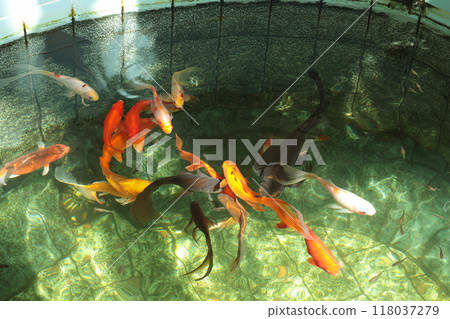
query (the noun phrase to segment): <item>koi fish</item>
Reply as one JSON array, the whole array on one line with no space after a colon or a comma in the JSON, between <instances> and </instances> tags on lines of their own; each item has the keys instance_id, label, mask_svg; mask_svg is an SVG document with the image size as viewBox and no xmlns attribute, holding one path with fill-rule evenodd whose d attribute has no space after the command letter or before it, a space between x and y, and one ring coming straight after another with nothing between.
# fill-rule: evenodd
<instances>
[{"instance_id":1,"label":"koi fish","mask_svg":"<svg viewBox=\"0 0 450 319\"><path fill-rule=\"evenodd\" d=\"M109 194L120 198L115 200L124 206L134 201L138 194L139 194L152 183L150 181L141 179L122 179L118 182L123 190L124 188L124 193L119 191L108 182L106 181L95 182L89 185L82 185L77 182L73 175L66 171L61 167L57 167L55 170L55 178L59 181L76 187L85 198L95 201L100 204L105 204L104 200L100 199L98 194L103 195Z\"/></svg>"},{"instance_id":2,"label":"koi fish","mask_svg":"<svg viewBox=\"0 0 450 319\"><path fill-rule=\"evenodd\" d=\"M137 90L150 89L153 93L154 103L151 103L151 110L154 116L156 122L166 134L171 134L173 127L171 121L171 116L167 109L166 109L153 85L134 81L132 84L134 88L133 90Z\"/></svg>"},{"instance_id":3,"label":"koi fish","mask_svg":"<svg viewBox=\"0 0 450 319\"><path fill-rule=\"evenodd\" d=\"M124 151L116 148L111 144L111 137L114 132L119 126L123 115L124 109L124 104L122 100L120 100L113 104L110 110L106 116L104 121L103 138L104 143L108 146L121 153Z\"/></svg>"},{"instance_id":4,"label":"koi fish","mask_svg":"<svg viewBox=\"0 0 450 319\"><path fill-rule=\"evenodd\" d=\"M13 178L18 176L30 173L42 167L44 167L42 175L46 175L49 170L49 164L65 156L70 150L68 146L60 144L56 144L45 148L43 142L38 143L39 148L38 150L20 157L6 164L0 171L0 184L5 185L6 177Z\"/></svg>"},{"instance_id":5,"label":"koi fish","mask_svg":"<svg viewBox=\"0 0 450 319\"><path fill-rule=\"evenodd\" d=\"M169 99L174 101L175 106L180 109L183 108L184 102L188 100L184 93L183 86L188 84L187 81L191 73L196 72L202 70L193 66L182 71L175 72L172 76L171 97L164 97L164 100L169 101Z\"/></svg>"},{"instance_id":6,"label":"koi fish","mask_svg":"<svg viewBox=\"0 0 450 319\"><path fill-rule=\"evenodd\" d=\"M201 173L197 174L183 173L181 174L167 177L156 180L143 190L136 198L130 209L130 216L137 221L142 222L148 222L157 218L161 215L153 208L152 201L152 194L163 185L168 184L174 184L188 190L187 196L193 192L216 193L220 191L220 187L219 186L220 182L218 179L210 177Z\"/></svg>"},{"instance_id":7,"label":"koi fish","mask_svg":"<svg viewBox=\"0 0 450 319\"><path fill-rule=\"evenodd\" d=\"M413 69L411 69L411 71L415 76L420 77L418 73Z\"/></svg>"},{"instance_id":8,"label":"koi fish","mask_svg":"<svg viewBox=\"0 0 450 319\"><path fill-rule=\"evenodd\" d=\"M280 195L285 186L276 180L277 179L283 180L283 169L281 164L280 166L281 156L281 151L286 150L287 154L286 155L287 163L281 163L284 165L294 165L298 158L303 144L306 138L308 132L319 124L320 117L326 110L329 103L325 95L325 92L323 84L319 74L315 70L311 69L308 72L309 77L315 81L320 97L320 103L318 107L310 117L298 127L288 135L286 139L281 142L281 145L272 145L262 154L262 158L265 164L263 165L256 163L253 166L254 171L262 178L261 182L260 193L264 193L263 188L271 197L276 197ZM291 145L291 140L296 140L296 145ZM292 185L292 187L297 187L301 185L301 181L298 185Z\"/></svg>"},{"instance_id":9,"label":"koi fish","mask_svg":"<svg viewBox=\"0 0 450 319\"><path fill-rule=\"evenodd\" d=\"M400 229L399 227L401 235L404 235L404 231L402 225L400 225Z\"/></svg>"},{"instance_id":10,"label":"koi fish","mask_svg":"<svg viewBox=\"0 0 450 319\"><path fill-rule=\"evenodd\" d=\"M330 274L334 276L338 275L340 273L340 269L344 267L344 265L341 260L338 262L331 252L314 232L306 226L309 232L313 239L309 239L305 238L305 242L307 247L307 252L313 258L308 258L308 263L324 270Z\"/></svg>"},{"instance_id":11,"label":"koi fish","mask_svg":"<svg viewBox=\"0 0 450 319\"><path fill-rule=\"evenodd\" d=\"M305 238L308 253L311 255L312 259L309 263L322 269L334 276L339 274L339 270L344 265L340 262L338 262L331 252L311 230L304 222L301 213L292 206L280 199L264 197L250 189L247 184L246 179L243 177L236 164L228 160L222 164L225 180L221 182L220 186L223 187L226 182L236 196L242 199L248 203L254 208L263 205L268 207L275 211L281 222L277 224L277 228L284 228L288 227L296 230L299 234Z\"/></svg>"},{"instance_id":12,"label":"koi fish","mask_svg":"<svg viewBox=\"0 0 450 319\"><path fill-rule=\"evenodd\" d=\"M66 92L63 94L69 98L71 98L77 94L81 96L83 105L87 106L90 104L86 104L84 100L86 99L90 101L97 101L99 97L96 91L91 87L82 81L76 78L68 76L62 75L48 71L43 70L38 68L31 65L22 65L20 64L13 67L16 71L21 72L25 72L9 78L0 79L0 88L8 84L13 81L17 80L30 74L40 74L45 75L57 81L61 85L66 86Z\"/></svg>"},{"instance_id":13,"label":"koi fish","mask_svg":"<svg viewBox=\"0 0 450 319\"><path fill-rule=\"evenodd\" d=\"M140 113L151 108L147 107L151 104L151 100L141 100L134 105L127 113L125 119L125 128L128 134L129 138L132 138L141 132L142 128L141 123ZM145 136L143 136L139 139L133 143L133 146L138 153L142 152L144 146L144 142Z\"/></svg>"},{"instance_id":14,"label":"koi fish","mask_svg":"<svg viewBox=\"0 0 450 319\"><path fill-rule=\"evenodd\" d=\"M441 247L439 245L440 253L440 259L442 260L444 257L443 251Z\"/></svg>"},{"instance_id":15,"label":"koi fish","mask_svg":"<svg viewBox=\"0 0 450 319\"><path fill-rule=\"evenodd\" d=\"M215 224L204 215L200 206L196 201L190 203L190 208L191 218L188 224L185 228L185 231L188 232L188 229L195 223L195 227L192 234L193 238L197 243L196 234L196 230L199 229L205 235L205 239L208 247L208 252L203 262L195 269L185 274L186 275L192 274L196 272L200 271L208 265L207 272L201 277L194 280L198 281L201 280L208 276L211 272L213 265L213 253L210 235L209 232L209 228Z\"/></svg>"},{"instance_id":16,"label":"koi fish","mask_svg":"<svg viewBox=\"0 0 450 319\"><path fill-rule=\"evenodd\" d=\"M331 182L323 179L315 174L307 172L301 171L293 167L285 165L283 168L286 179L285 181L279 181L284 185L295 184L306 179L315 179L320 182L323 187L330 193L339 205L340 212L353 212L358 214L371 216L375 214L376 211L372 204L366 200L348 191L338 187Z\"/></svg>"}]
</instances>

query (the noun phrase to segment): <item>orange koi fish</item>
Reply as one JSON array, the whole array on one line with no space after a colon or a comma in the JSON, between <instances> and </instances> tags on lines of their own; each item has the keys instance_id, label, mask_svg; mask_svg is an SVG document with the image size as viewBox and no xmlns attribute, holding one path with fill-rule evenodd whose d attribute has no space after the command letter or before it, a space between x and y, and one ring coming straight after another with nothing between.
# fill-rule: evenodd
<instances>
[{"instance_id":1,"label":"orange koi fish","mask_svg":"<svg viewBox=\"0 0 450 319\"><path fill-rule=\"evenodd\" d=\"M140 113L146 110L150 110L149 106L152 102L149 100L141 100L134 105L127 113L125 119L125 128L128 134L129 138L133 138L136 135L140 133L142 128L141 123ZM145 137L144 136L132 144L137 152L142 152Z\"/></svg>"},{"instance_id":2,"label":"orange koi fish","mask_svg":"<svg viewBox=\"0 0 450 319\"><path fill-rule=\"evenodd\" d=\"M144 83L136 82L132 83L134 90L138 90L149 89L153 91L154 102L150 104L151 108L151 111L153 114L156 122L166 134L171 134L173 127L171 121L171 116L169 112L165 107L153 85Z\"/></svg>"},{"instance_id":3,"label":"orange koi fish","mask_svg":"<svg viewBox=\"0 0 450 319\"><path fill-rule=\"evenodd\" d=\"M223 163L223 167L225 180L237 197L238 197L249 203L266 206L274 210L281 221L277 226L279 228L284 228L288 227L296 230L299 234L305 238L308 252L312 256L311 264L320 268L333 275L337 275L343 264L338 262L331 252L315 234L310 229L304 222L301 213L292 206L280 199L263 197L249 188L245 179L239 170L236 164L228 160ZM223 187L223 181L220 186Z\"/></svg>"},{"instance_id":4,"label":"orange koi fish","mask_svg":"<svg viewBox=\"0 0 450 319\"><path fill-rule=\"evenodd\" d=\"M60 144L56 144L45 148L43 142L38 143L39 148L38 150L20 157L6 164L0 171L0 184L5 185L6 177L13 178L22 175L30 173L42 167L44 167L42 175L46 175L49 170L49 164L65 156L70 150L68 146Z\"/></svg>"},{"instance_id":5,"label":"orange koi fish","mask_svg":"<svg viewBox=\"0 0 450 319\"><path fill-rule=\"evenodd\" d=\"M309 232L313 239L309 239L305 238L305 242L307 247L307 253L313 257L307 260L311 265L315 266L324 270L330 274L334 276L338 275L340 272L340 268L344 268L344 264L340 261L338 262L331 252L323 243L317 235L307 226L306 226Z\"/></svg>"},{"instance_id":6,"label":"orange koi fish","mask_svg":"<svg viewBox=\"0 0 450 319\"><path fill-rule=\"evenodd\" d=\"M122 153L123 151L116 148L111 144L111 136L114 132L119 126L123 115L124 109L124 101L120 100L113 104L110 110L106 116L104 121L103 138L104 144L116 150L117 151Z\"/></svg>"},{"instance_id":7,"label":"orange koi fish","mask_svg":"<svg viewBox=\"0 0 450 319\"><path fill-rule=\"evenodd\" d=\"M164 101L170 101L172 100L177 108L183 108L184 102L189 100L189 95L185 95L184 92L183 85L188 85L187 81L191 73L201 70L201 69L195 67L191 67L181 71L175 72L172 77L171 97L164 97Z\"/></svg>"},{"instance_id":8,"label":"orange koi fish","mask_svg":"<svg viewBox=\"0 0 450 319\"><path fill-rule=\"evenodd\" d=\"M57 167L55 171L55 178L60 182L74 186L78 189L85 198L96 201L100 204L104 204L104 200L98 198L97 192L101 195L108 194L118 197L117 201L123 205L133 202L136 198L145 188L151 184L151 182L147 180L137 179L125 179L119 180L119 184L125 191L125 193L120 192L107 181L95 182L89 185L84 185L78 184L74 176L60 167Z\"/></svg>"},{"instance_id":9,"label":"orange koi fish","mask_svg":"<svg viewBox=\"0 0 450 319\"><path fill-rule=\"evenodd\" d=\"M76 78L62 75L40 69L31 65L20 65L20 64L13 67L16 71L21 72L25 72L9 78L4 79L0 79L0 88L14 81L30 74L40 74L48 76L56 81L60 84L66 87L66 92L63 94L70 98L77 94L81 96L83 105L87 106L90 104L86 104L84 100L97 101L99 97L96 91L91 87L82 81Z\"/></svg>"}]
</instances>

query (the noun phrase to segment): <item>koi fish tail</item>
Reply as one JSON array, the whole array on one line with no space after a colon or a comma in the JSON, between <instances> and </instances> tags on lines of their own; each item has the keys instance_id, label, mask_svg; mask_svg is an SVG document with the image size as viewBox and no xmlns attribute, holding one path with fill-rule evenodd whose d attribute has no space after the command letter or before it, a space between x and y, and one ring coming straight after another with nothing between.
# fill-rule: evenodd
<instances>
[{"instance_id":1,"label":"koi fish tail","mask_svg":"<svg viewBox=\"0 0 450 319\"><path fill-rule=\"evenodd\" d=\"M244 248L243 235L245 231L247 222L245 213L241 211L241 214L239 218L240 230L238 236L238 252L236 257L233 261L231 265L231 271L234 271L239 264L243 256L244 252Z\"/></svg>"},{"instance_id":2,"label":"koi fish tail","mask_svg":"<svg viewBox=\"0 0 450 319\"><path fill-rule=\"evenodd\" d=\"M287 165L283 165L282 167L285 178L286 179L282 180L276 179L278 180L276 181L285 186L292 185L296 184L303 181L307 179L317 179L320 181L318 176L315 174L310 172L302 171L291 166Z\"/></svg>"},{"instance_id":3,"label":"koi fish tail","mask_svg":"<svg viewBox=\"0 0 450 319\"><path fill-rule=\"evenodd\" d=\"M320 104L318 108L315 113L319 113L317 115L325 111L329 104L329 102L326 98L323 82L318 72L314 69L310 69L309 71L308 69L308 76L316 82L316 85L319 92Z\"/></svg>"},{"instance_id":4,"label":"koi fish tail","mask_svg":"<svg viewBox=\"0 0 450 319\"><path fill-rule=\"evenodd\" d=\"M109 168L109 163L106 158L103 156L99 158L102 171L104 175L108 181L115 189L124 194L128 194L127 193L120 184L119 181L123 179L125 179L125 177L119 175L112 172Z\"/></svg>"},{"instance_id":5,"label":"koi fish tail","mask_svg":"<svg viewBox=\"0 0 450 319\"><path fill-rule=\"evenodd\" d=\"M207 266L208 266L206 273L201 277L194 280L198 281L203 279L208 276L211 272L213 265L213 252L210 237L209 239L209 235L207 239L208 252L203 262L195 269L185 274L186 275L192 274L202 270L203 269Z\"/></svg>"},{"instance_id":6,"label":"koi fish tail","mask_svg":"<svg viewBox=\"0 0 450 319\"><path fill-rule=\"evenodd\" d=\"M153 85L141 82L139 82L134 79L131 83L131 87L133 88L128 91L137 91L147 89L155 90L155 89Z\"/></svg>"},{"instance_id":7,"label":"koi fish tail","mask_svg":"<svg viewBox=\"0 0 450 319\"><path fill-rule=\"evenodd\" d=\"M293 229L306 239L312 240L313 238L308 227L305 223L302 214L296 209L292 206L285 202L279 199L269 198L264 198L264 205L269 207L276 212L277 216L280 218L281 222L277 224L277 228L286 228L288 227Z\"/></svg>"},{"instance_id":8,"label":"koi fish tail","mask_svg":"<svg viewBox=\"0 0 450 319\"><path fill-rule=\"evenodd\" d=\"M85 186L77 183L76 179L75 178L70 172L66 172L62 167L56 167L55 172L55 179L56 179L60 182L70 185L75 186L85 198L95 201L100 204L105 204L104 200L100 200L97 195L97 192L89 189Z\"/></svg>"},{"instance_id":9,"label":"koi fish tail","mask_svg":"<svg viewBox=\"0 0 450 319\"><path fill-rule=\"evenodd\" d=\"M173 77L179 84L184 85L188 85L188 82L187 82L191 74L191 73L200 71L203 69L196 67L191 67L184 70L177 72L176 71L173 75Z\"/></svg>"},{"instance_id":10,"label":"koi fish tail","mask_svg":"<svg viewBox=\"0 0 450 319\"><path fill-rule=\"evenodd\" d=\"M7 85L12 82L24 77L30 74L41 74L49 76L53 75L52 74L51 72L42 70L38 68L31 65L23 64L19 64L10 68L10 69L19 74L15 76L7 78L1 79L0 80L0 88L1 88Z\"/></svg>"}]
</instances>

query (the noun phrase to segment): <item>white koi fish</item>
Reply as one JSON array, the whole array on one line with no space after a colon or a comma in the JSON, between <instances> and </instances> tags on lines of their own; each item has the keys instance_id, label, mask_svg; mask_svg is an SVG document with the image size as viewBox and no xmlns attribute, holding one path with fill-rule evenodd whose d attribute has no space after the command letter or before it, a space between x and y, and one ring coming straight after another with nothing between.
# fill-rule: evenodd
<instances>
[{"instance_id":1,"label":"white koi fish","mask_svg":"<svg viewBox=\"0 0 450 319\"><path fill-rule=\"evenodd\" d=\"M62 75L48 71L43 70L38 68L31 65L26 65L18 64L12 68L18 72L24 72L10 78L0 79L0 88L14 81L30 74L40 74L45 75L57 81L61 85L66 86L66 91L63 95L67 96L69 99L77 94L81 96L83 105L87 106L90 104L86 104L84 100L86 99L90 101L97 101L99 97L96 91L91 87L82 81L76 78L68 76Z\"/></svg>"},{"instance_id":2,"label":"white koi fish","mask_svg":"<svg viewBox=\"0 0 450 319\"><path fill-rule=\"evenodd\" d=\"M162 98L164 102L165 101L169 102L173 101L177 108L183 108L184 102L190 100L190 96L184 94L183 86L188 85L187 81L189 78L191 73L196 72L202 70L199 68L191 67L184 70L180 71L174 73L172 77L171 96L164 95Z\"/></svg>"},{"instance_id":3,"label":"white koi fish","mask_svg":"<svg viewBox=\"0 0 450 319\"><path fill-rule=\"evenodd\" d=\"M348 191L338 187L331 182L323 179L315 174L302 171L290 166L283 165L283 171L287 179L283 181L277 180L283 185L292 185L300 182L306 179L315 179L320 182L325 189L329 192L340 206L338 206L340 212L344 212L348 213L351 212L370 216L374 215L376 211L372 204L366 200Z\"/></svg>"}]
</instances>

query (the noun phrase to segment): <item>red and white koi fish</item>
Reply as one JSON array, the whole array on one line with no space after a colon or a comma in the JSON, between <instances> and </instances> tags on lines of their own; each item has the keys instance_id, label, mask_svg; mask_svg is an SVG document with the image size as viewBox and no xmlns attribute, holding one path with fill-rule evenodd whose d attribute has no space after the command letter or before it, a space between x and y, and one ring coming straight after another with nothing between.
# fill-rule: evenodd
<instances>
[{"instance_id":1,"label":"red and white koi fish","mask_svg":"<svg viewBox=\"0 0 450 319\"><path fill-rule=\"evenodd\" d=\"M338 187L331 182L323 179L315 174L302 171L287 165L282 167L286 177L286 181L278 181L284 185L288 185L295 184L306 179L317 179L322 185L333 197L337 203L341 206L339 212L353 212L359 214L373 216L376 212L376 211L372 204L366 200L348 191Z\"/></svg>"},{"instance_id":2,"label":"red and white koi fish","mask_svg":"<svg viewBox=\"0 0 450 319\"><path fill-rule=\"evenodd\" d=\"M91 87L84 82L76 78L68 76L62 75L48 71L43 70L38 68L31 65L24 65L20 64L13 67L17 72L24 72L13 77L2 79L0 79L0 88L8 84L29 74L40 74L45 75L57 81L61 85L66 86L66 91L63 95L67 96L69 99L77 94L81 96L83 105L87 106L90 104L86 104L84 100L86 99L90 101L97 101L99 97L96 91Z\"/></svg>"},{"instance_id":3,"label":"red and white koi fish","mask_svg":"<svg viewBox=\"0 0 450 319\"><path fill-rule=\"evenodd\" d=\"M5 181L6 177L13 178L22 175L30 173L42 167L44 167L42 175L46 175L49 170L49 164L65 156L70 150L68 146L60 144L56 144L45 148L43 142L38 142L39 150L33 152L22 156L6 164L0 171L0 184L6 185Z\"/></svg>"}]
</instances>

